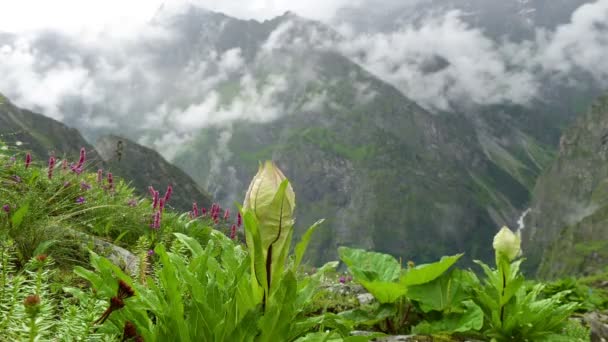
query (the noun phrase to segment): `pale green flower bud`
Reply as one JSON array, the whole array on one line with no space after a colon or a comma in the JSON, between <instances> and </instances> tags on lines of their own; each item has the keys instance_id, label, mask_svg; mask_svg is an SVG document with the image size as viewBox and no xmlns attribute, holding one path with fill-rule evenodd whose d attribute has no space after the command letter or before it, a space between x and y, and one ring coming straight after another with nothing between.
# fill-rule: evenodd
<instances>
[{"instance_id":1,"label":"pale green flower bud","mask_svg":"<svg viewBox=\"0 0 608 342\"><path fill-rule=\"evenodd\" d=\"M259 171L253 179L246 194L243 206L243 213L246 215L250 213L255 217L257 234L259 239L253 236L253 227L249 226L246 219L245 225L246 241L249 249L253 256L261 255L263 260L258 257L255 261L252 257L252 269L256 275L255 282L260 284L260 276L265 272L267 291L272 292L283 273L283 269L287 259L294 226L295 193L284 175L273 162L268 161L261 165Z\"/></svg>"},{"instance_id":2,"label":"pale green flower bud","mask_svg":"<svg viewBox=\"0 0 608 342\"><path fill-rule=\"evenodd\" d=\"M521 238L519 234L513 233L507 226L503 226L499 232L495 236L493 242L493 247L497 254L503 255L507 257L510 262L519 255L521 251Z\"/></svg>"},{"instance_id":3,"label":"pale green flower bud","mask_svg":"<svg viewBox=\"0 0 608 342\"><path fill-rule=\"evenodd\" d=\"M270 224L276 224L279 214L273 206L273 200L281 184L286 178L279 168L271 161L267 161L260 165L258 172L253 179L246 194L243 206L243 211L252 211L261 225ZM294 225L293 212L295 208L295 194L291 184L288 184L285 193L285 200L282 206L282 220L288 219L282 222L283 226Z\"/></svg>"}]
</instances>

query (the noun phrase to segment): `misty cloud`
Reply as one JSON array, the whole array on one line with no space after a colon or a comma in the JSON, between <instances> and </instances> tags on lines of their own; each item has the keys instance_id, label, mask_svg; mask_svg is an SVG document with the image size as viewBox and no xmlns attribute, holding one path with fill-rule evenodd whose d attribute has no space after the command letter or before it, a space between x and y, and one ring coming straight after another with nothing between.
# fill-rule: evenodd
<instances>
[{"instance_id":1,"label":"misty cloud","mask_svg":"<svg viewBox=\"0 0 608 342\"><path fill-rule=\"evenodd\" d=\"M533 75L526 70L508 64L508 58L495 43L478 29L472 28L460 19L461 12L453 11L439 18L430 18L420 27L408 26L397 32L348 36L340 46L340 51L373 73L393 84L406 95L430 109L449 110L452 102L470 102L474 104L493 104L507 101L522 104L526 103L533 97L537 85Z\"/></svg>"},{"instance_id":2,"label":"misty cloud","mask_svg":"<svg viewBox=\"0 0 608 342\"><path fill-rule=\"evenodd\" d=\"M540 61L545 69L565 73L570 72L574 69L578 68L588 72L604 85L608 85L608 39L608 0L601 0L594 3L581 6L572 16L571 24L561 26L553 33L541 32L539 39L542 50L539 57Z\"/></svg>"},{"instance_id":3,"label":"misty cloud","mask_svg":"<svg viewBox=\"0 0 608 342\"><path fill-rule=\"evenodd\" d=\"M37 52L31 45L28 38L20 38L13 44L0 46L0 89L12 100L27 108L44 110L46 114L54 119L61 120L63 116L59 108L61 101L69 96L92 96L96 91L94 84L90 80L89 71L76 59L70 62L62 62L54 63Z\"/></svg>"},{"instance_id":4,"label":"misty cloud","mask_svg":"<svg viewBox=\"0 0 608 342\"><path fill-rule=\"evenodd\" d=\"M346 37L340 45L340 51L374 74L394 85L406 95L430 110L453 110L453 104L465 104L484 105L510 103L525 105L538 96L543 80L548 77L569 78L572 71L585 71L603 85L608 85L608 64L604 63L608 54L608 0L602 0L580 7L573 15L570 23L560 26L553 32L539 29L535 40L516 43L505 41L496 42L479 29L472 27L463 20L463 12L451 11L446 14L421 20L419 24L406 26L395 32L366 34L357 34L347 26L341 26L341 33Z\"/></svg>"},{"instance_id":5,"label":"misty cloud","mask_svg":"<svg viewBox=\"0 0 608 342\"><path fill-rule=\"evenodd\" d=\"M335 30L295 17L282 23L265 39L254 57L237 47L220 50L204 36L219 33L224 26L201 27L201 41L182 46L180 33L169 26L151 24L119 33L112 31L72 35L47 33L20 35L16 40L0 43L0 90L18 105L38 111L84 130L86 134L109 132L125 134L159 150L170 159L178 152L175 146L188 143L201 128L216 126L226 130L234 121L245 120L266 122L293 112L294 102L298 102L302 111L319 111L337 106L326 92L304 94L308 82L331 82L331 76L319 74L307 61L307 51L314 48L341 53L378 77L392 84L405 95L432 111L450 110L456 105L483 105L507 103L526 104L540 96L542 85L548 77L567 80L573 72L585 72L608 86L608 37L608 0L601 0L581 7L573 14L571 22L558 27L555 31L539 30L535 38L522 42L496 41L480 29L466 23L461 12L453 11L417 20L391 32L359 33L343 22ZM287 8L318 19L324 10L331 16L345 1L314 1L300 5L284 2L260 5L260 12L282 14ZM231 1L208 3L200 1L204 5L233 14L241 2ZM377 95L366 84L352 83L357 91L358 100L365 102ZM284 55L285 50L294 52L294 59ZM242 11L251 10L247 4Z\"/></svg>"},{"instance_id":6,"label":"misty cloud","mask_svg":"<svg viewBox=\"0 0 608 342\"><path fill-rule=\"evenodd\" d=\"M208 0L194 0L191 2L214 11L222 12L235 17L245 19L249 19L266 20L281 15L287 11L291 11L296 13L301 16L319 20L327 20L331 18L337 10L347 5L358 5L363 2L360 0L311 0L303 1L281 0L246 1L240 0L224 0L220 1Z\"/></svg>"}]
</instances>

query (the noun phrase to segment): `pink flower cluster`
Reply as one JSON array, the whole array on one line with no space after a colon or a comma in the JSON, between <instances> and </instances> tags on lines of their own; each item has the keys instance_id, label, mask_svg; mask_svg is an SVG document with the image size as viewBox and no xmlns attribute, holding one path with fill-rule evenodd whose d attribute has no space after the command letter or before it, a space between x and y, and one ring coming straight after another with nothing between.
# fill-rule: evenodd
<instances>
[{"instance_id":1,"label":"pink flower cluster","mask_svg":"<svg viewBox=\"0 0 608 342\"><path fill-rule=\"evenodd\" d=\"M209 217L214 224L217 225L221 223L220 216L224 222L228 222L231 218L230 209L222 209L220 205L214 202L209 210ZM203 207L199 208L197 203L193 201L192 210L189 214L190 218L194 219L207 217L207 209ZM236 218L236 223L232 224L230 230L230 238L236 241L237 237L237 230L242 224L242 217L240 213L237 213Z\"/></svg>"},{"instance_id":2,"label":"pink flower cluster","mask_svg":"<svg viewBox=\"0 0 608 342\"><path fill-rule=\"evenodd\" d=\"M148 190L152 198L152 212L153 210L152 222L149 226L154 230L158 230L161 226L162 215L164 208L166 204L170 199L172 195L173 191L173 186L169 185L166 190L165 194L161 199L159 192L151 186L148 187Z\"/></svg>"}]
</instances>

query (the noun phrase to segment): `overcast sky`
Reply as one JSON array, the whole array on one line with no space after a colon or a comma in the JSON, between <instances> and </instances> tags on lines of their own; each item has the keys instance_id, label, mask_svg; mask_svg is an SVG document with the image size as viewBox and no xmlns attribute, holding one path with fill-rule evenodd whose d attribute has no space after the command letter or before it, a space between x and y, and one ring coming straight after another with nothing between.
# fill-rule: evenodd
<instances>
[{"instance_id":1,"label":"overcast sky","mask_svg":"<svg viewBox=\"0 0 608 342\"><path fill-rule=\"evenodd\" d=\"M171 7L189 2L198 4L211 10L224 12L229 15L241 18L252 18L261 20L280 15L289 10L310 18L323 20L328 19L343 5L356 3L362 0L307 0L303 1L283 0L85 0L0 0L0 31L11 32L20 32L50 28L73 32L81 30L96 31L105 30L120 31L138 26L150 19L161 5Z\"/></svg>"}]
</instances>

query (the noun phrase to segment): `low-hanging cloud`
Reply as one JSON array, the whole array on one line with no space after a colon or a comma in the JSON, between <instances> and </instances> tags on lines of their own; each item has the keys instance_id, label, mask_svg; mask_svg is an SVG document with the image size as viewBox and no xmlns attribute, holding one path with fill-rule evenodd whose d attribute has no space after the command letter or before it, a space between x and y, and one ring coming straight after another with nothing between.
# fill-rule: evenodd
<instances>
[{"instance_id":1,"label":"low-hanging cloud","mask_svg":"<svg viewBox=\"0 0 608 342\"><path fill-rule=\"evenodd\" d=\"M210 0L192 0L191 3L196 4L208 9L225 13L239 18L248 19L266 20L283 14L288 11L294 12L303 17L319 20L327 20L333 17L337 10L347 5L353 6L357 6L361 4L363 0L311 0L303 1L281 0L246 1L240 0L224 0L220 1Z\"/></svg>"},{"instance_id":2,"label":"low-hanging cloud","mask_svg":"<svg viewBox=\"0 0 608 342\"><path fill-rule=\"evenodd\" d=\"M538 57L538 61L545 70L568 73L575 69L580 69L586 71L602 84L608 85L608 38L608 0L600 0L594 3L582 5L572 16L570 24L559 26L554 33L540 32L538 40L541 51Z\"/></svg>"},{"instance_id":3,"label":"low-hanging cloud","mask_svg":"<svg viewBox=\"0 0 608 342\"><path fill-rule=\"evenodd\" d=\"M487 105L505 103L525 105L539 97L543 83L550 76L557 83L571 77L574 72L584 72L600 84L608 87L608 64L604 63L608 56L608 0L602 0L584 5L574 12L569 23L559 26L555 31L539 30L533 39L515 43L506 40L496 41L485 35L483 31L466 23L461 11L453 11L423 20L416 24L409 24L394 32L384 33L358 33L346 26L340 27L345 38L339 46L341 52L374 74L395 86L406 95L430 110L452 110L454 104Z\"/></svg>"},{"instance_id":4,"label":"low-hanging cloud","mask_svg":"<svg viewBox=\"0 0 608 342\"><path fill-rule=\"evenodd\" d=\"M509 64L509 59L495 42L484 35L482 31L471 27L460 19L461 12L454 11L438 18L429 18L420 27L408 26L396 32L348 36L339 47L340 51L379 77L393 84L405 94L429 109L449 110L452 102L470 102L476 104L490 104L508 101L521 104L527 103L534 95L538 85L533 74L521 66Z\"/></svg>"},{"instance_id":5,"label":"low-hanging cloud","mask_svg":"<svg viewBox=\"0 0 608 342\"><path fill-rule=\"evenodd\" d=\"M304 56L309 49L321 49L341 53L431 111L452 110L454 106L511 103L526 105L539 96L547 76L557 81L569 78L573 72L584 72L601 84L608 85L608 35L608 0L600 0L581 7L573 13L571 21L552 31L538 29L535 37L519 42L492 39L483 30L467 24L459 10L441 13L403 25L393 32L360 33L343 23L335 31L299 18L284 21L266 38L253 58L237 47L219 50L212 45L182 49L176 43L183 37L171 27L151 24L122 34L97 32L77 36L62 34L27 34L0 45L0 91L20 106L33 109L76 126L89 133L110 131L125 134L157 149L170 159L178 152L175 146L189 143L200 129L212 126L230 127L231 122L243 120L267 122L293 111L282 95L305 92L305 84L324 76L299 64L291 68L287 64L302 61L272 57L288 50ZM330 15L347 2L340 0L302 4L275 2L272 11L293 10L303 15L321 18L315 11L326 11ZM320 111L335 104L326 92L303 95L302 111ZM353 80L362 101L368 101L378 94ZM226 1L211 8L231 13L242 2ZM218 36L223 25L208 27L205 34Z\"/></svg>"}]
</instances>

